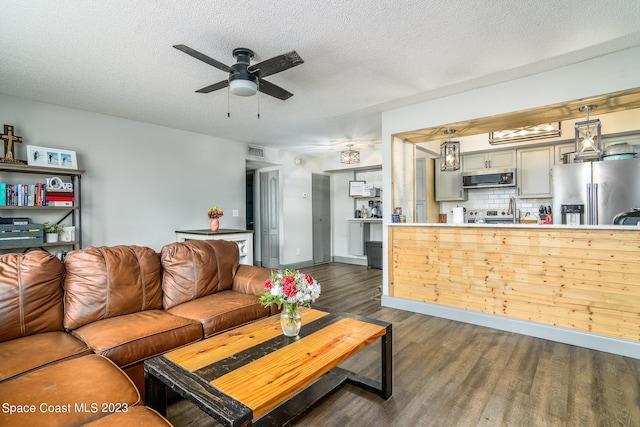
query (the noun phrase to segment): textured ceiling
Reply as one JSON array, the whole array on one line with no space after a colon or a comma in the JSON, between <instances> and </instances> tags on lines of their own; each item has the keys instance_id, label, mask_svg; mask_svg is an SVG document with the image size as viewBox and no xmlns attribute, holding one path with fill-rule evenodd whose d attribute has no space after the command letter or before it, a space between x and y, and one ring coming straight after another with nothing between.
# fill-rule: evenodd
<instances>
[{"instance_id":1,"label":"textured ceiling","mask_svg":"<svg viewBox=\"0 0 640 427\"><path fill-rule=\"evenodd\" d=\"M0 9L0 92L36 100L301 153L316 153L343 148L352 140L358 149L380 143L380 111L545 71L640 44L640 4L639 0L485 1L415 0L376 1L368 0L281 1L204 0L182 1L158 0L1 0ZM228 96L225 90L200 95L196 90L226 78L226 74L171 47L182 43L226 64L233 65L232 48L247 47L255 51L257 62L295 49L306 63L265 79L292 92L294 96L285 102L263 95L251 97Z\"/></svg>"}]
</instances>

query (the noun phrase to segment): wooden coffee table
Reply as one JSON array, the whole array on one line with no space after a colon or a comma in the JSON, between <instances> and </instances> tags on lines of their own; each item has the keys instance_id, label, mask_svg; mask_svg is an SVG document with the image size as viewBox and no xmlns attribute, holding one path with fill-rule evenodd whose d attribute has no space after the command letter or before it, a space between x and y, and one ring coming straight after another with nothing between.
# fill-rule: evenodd
<instances>
[{"instance_id":1,"label":"wooden coffee table","mask_svg":"<svg viewBox=\"0 0 640 427\"><path fill-rule=\"evenodd\" d=\"M282 425L300 417L336 389L346 383L354 384L388 399L392 393L392 324L350 314L302 308L303 326L299 337L289 338L282 334L279 314L240 327L148 360L145 364L146 404L166 415L167 406L166 392L169 387L223 424L230 426L267 425ZM373 380L336 366L377 339L381 340L381 381Z\"/></svg>"}]
</instances>

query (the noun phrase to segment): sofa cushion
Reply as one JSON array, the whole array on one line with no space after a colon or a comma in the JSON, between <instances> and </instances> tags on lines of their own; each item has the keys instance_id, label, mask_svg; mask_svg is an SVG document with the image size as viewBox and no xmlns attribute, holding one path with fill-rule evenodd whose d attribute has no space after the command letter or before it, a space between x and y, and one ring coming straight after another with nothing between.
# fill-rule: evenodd
<instances>
[{"instance_id":1,"label":"sofa cushion","mask_svg":"<svg viewBox=\"0 0 640 427\"><path fill-rule=\"evenodd\" d=\"M202 327L200 323L184 318L173 315L161 310L149 310L140 312L109 318L91 323L72 331L74 335L86 343L94 352L107 357L121 367L126 367L170 350L202 339Z\"/></svg>"},{"instance_id":2,"label":"sofa cushion","mask_svg":"<svg viewBox=\"0 0 640 427\"><path fill-rule=\"evenodd\" d=\"M259 302L257 296L233 291L223 291L210 295L172 307L168 311L173 314L191 319L196 320L202 323L205 338L235 327L270 315L270 309L262 306Z\"/></svg>"},{"instance_id":3,"label":"sofa cushion","mask_svg":"<svg viewBox=\"0 0 640 427\"><path fill-rule=\"evenodd\" d=\"M143 427L151 427L155 426L162 427L172 427L171 423L154 410L148 407L142 406L135 406L128 409L127 412L119 412L110 414L97 420L83 425L86 427L107 427L120 426Z\"/></svg>"},{"instance_id":4,"label":"sofa cushion","mask_svg":"<svg viewBox=\"0 0 640 427\"><path fill-rule=\"evenodd\" d=\"M6 341L42 332L62 331L63 301L62 279L64 271L63 265L55 256L43 251L34 251L22 254L6 254L0 256L0 317L2 324L0 331L0 342Z\"/></svg>"},{"instance_id":5,"label":"sofa cushion","mask_svg":"<svg viewBox=\"0 0 640 427\"><path fill-rule=\"evenodd\" d=\"M64 279L65 299L64 324L65 328L72 330L95 321L151 309L158 309L162 307L161 267L159 255L151 248L136 246L116 246L112 247L91 247L70 252L65 259L66 274Z\"/></svg>"},{"instance_id":6,"label":"sofa cushion","mask_svg":"<svg viewBox=\"0 0 640 427\"><path fill-rule=\"evenodd\" d=\"M164 292L163 299L163 307L167 309L188 301L217 292L230 289L233 285L235 274L239 264L239 250L235 242L220 240L192 240L184 242L179 242L166 245L161 249L161 261L163 269L162 287Z\"/></svg>"},{"instance_id":7,"label":"sofa cushion","mask_svg":"<svg viewBox=\"0 0 640 427\"><path fill-rule=\"evenodd\" d=\"M0 383L10 379L43 367L69 359L93 353L86 345L66 332L54 331L29 336L0 343Z\"/></svg>"},{"instance_id":8,"label":"sofa cushion","mask_svg":"<svg viewBox=\"0 0 640 427\"><path fill-rule=\"evenodd\" d=\"M3 408L11 408L11 405L20 405L24 409L33 408L33 412L12 413L8 410L0 412L0 425L23 426L78 426L105 416L119 408L129 408L140 403L138 391L128 377L108 359L98 355L88 355L52 365L0 384L0 402L3 402Z\"/></svg>"}]
</instances>

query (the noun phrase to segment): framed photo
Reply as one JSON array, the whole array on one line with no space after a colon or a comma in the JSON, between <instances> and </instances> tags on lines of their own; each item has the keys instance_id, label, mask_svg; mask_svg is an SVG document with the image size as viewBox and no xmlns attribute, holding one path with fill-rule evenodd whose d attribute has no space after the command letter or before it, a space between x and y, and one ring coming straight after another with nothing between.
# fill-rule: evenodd
<instances>
[{"instance_id":1,"label":"framed photo","mask_svg":"<svg viewBox=\"0 0 640 427\"><path fill-rule=\"evenodd\" d=\"M362 196L363 194L364 186L366 182L367 181L349 181L349 196L354 197Z\"/></svg>"},{"instance_id":2,"label":"framed photo","mask_svg":"<svg viewBox=\"0 0 640 427\"><path fill-rule=\"evenodd\" d=\"M71 151L37 146L27 145L27 164L34 166L60 168L73 169L77 169L77 159L75 151Z\"/></svg>"}]
</instances>

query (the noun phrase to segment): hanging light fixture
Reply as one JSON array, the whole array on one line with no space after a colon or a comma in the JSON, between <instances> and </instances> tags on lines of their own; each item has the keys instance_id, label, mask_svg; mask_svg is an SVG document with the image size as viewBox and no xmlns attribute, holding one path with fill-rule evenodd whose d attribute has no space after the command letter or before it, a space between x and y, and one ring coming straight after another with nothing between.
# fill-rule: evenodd
<instances>
[{"instance_id":1,"label":"hanging light fixture","mask_svg":"<svg viewBox=\"0 0 640 427\"><path fill-rule=\"evenodd\" d=\"M575 123L575 158L580 160L597 159L601 157L603 152L601 144L601 123L599 119L589 120L589 113L598 107L595 105L586 105L579 108L579 111L586 112L586 121Z\"/></svg>"},{"instance_id":2,"label":"hanging light fixture","mask_svg":"<svg viewBox=\"0 0 640 427\"><path fill-rule=\"evenodd\" d=\"M441 144L440 149L440 167L441 171L455 171L460 169L460 141L451 141L451 136L457 131L453 129L448 129L443 132L448 135L448 141Z\"/></svg>"},{"instance_id":3,"label":"hanging light fixture","mask_svg":"<svg viewBox=\"0 0 640 427\"><path fill-rule=\"evenodd\" d=\"M551 122L535 125L527 125L510 129L505 129L489 133L489 143L492 145L496 145L523 141L557 137L561 136L561 122Z\"/></svg>"},{"instance_id":4,"label":"hanging light fixture","mask_svg":"<svg viewBox=\"0 0 640 427\"><path fill-rule=\"evenodd\" d=\"M361 152L352 150L352 148L354 144L347 144L348 150L349 151L342 151L341 154L341 163L349 164L353 164L361 162L360 161L360 153Z\"/></svg>"}]
</instances>

